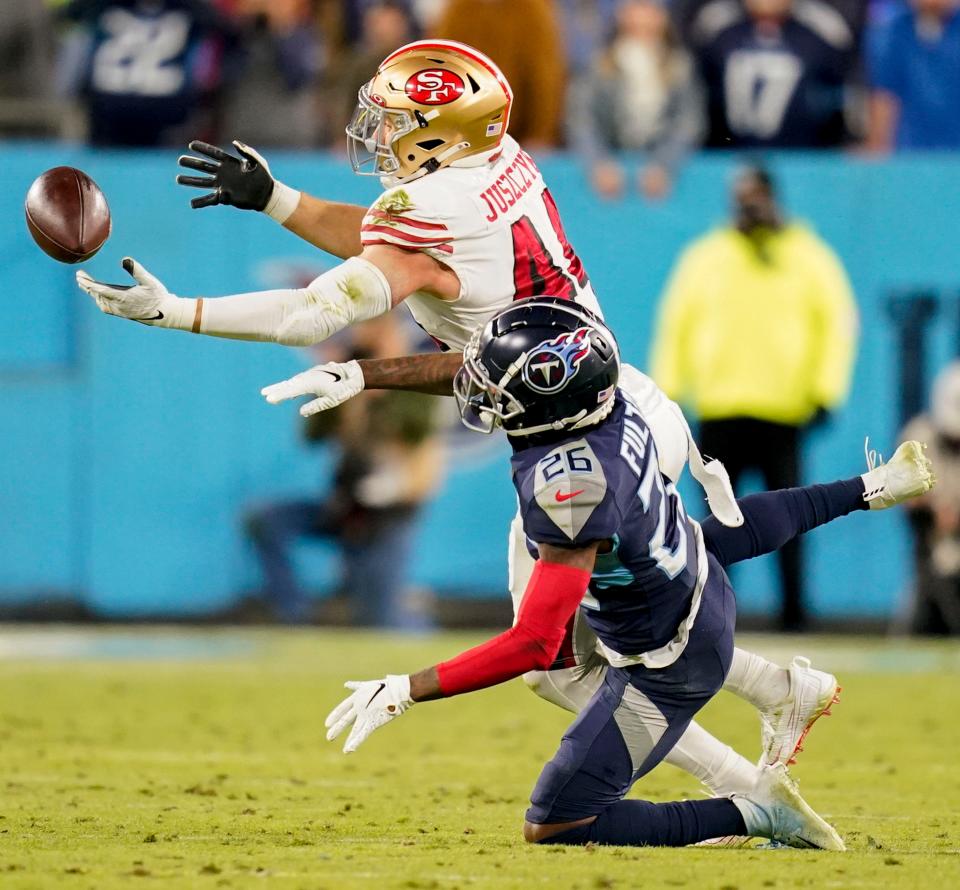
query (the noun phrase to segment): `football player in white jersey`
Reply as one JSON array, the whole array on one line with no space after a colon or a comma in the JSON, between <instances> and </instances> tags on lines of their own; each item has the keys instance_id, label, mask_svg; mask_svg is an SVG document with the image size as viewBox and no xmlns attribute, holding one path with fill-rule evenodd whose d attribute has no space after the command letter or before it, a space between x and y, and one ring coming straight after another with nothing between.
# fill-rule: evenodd
<instances>
[{"instance_id":1,"label":"football player in white jersey","mask_svg":"<svg viewBox=\"0 0 960 890\"><path fill-rule=\"evenodd\" d=\"M533 159L507 134L513 92L491 59L463 44L438 40L412 43L390 55L360 92L357 109L347 131L353 170L379 176L387 190L369 209L317 199L274 180L266 161L249 146L234 142L239 158L206 143L190 143L202 157L181 157L180 165L204 175L178 175L180 184L211 190L190 202L196 208L221 204L262 211L295 234L345 261L304 287L213 298L178 298L131 257L122 262L136 284L122 287L95 281L81 270L76 279L102 311L147 324L216 336L301 346L317 343L351 324L383 314L401 302L447 353L318 366L263 391L271 403L309 394L317 397L300 409L305 416L335 406L366 388L407 388L450 395L461 352L473 332L516 298L547 294L569 298L599 313L597 301L582 265L564 232L557 208ZM753 703L762 713L763 762L789 762L813 721L826 712L839 690L835 678L797 658L787 670L738 648L725 687ZM622 378L653 432L665 474L676 481L688 460L717 518L731 527L743 522L721 464L702 461L680 411L644 374L626 365ZM578 712L598 687L606 667L587 628L573 626L556 669L524 678L542 697ZM742 792L755 782L755 767L693 723L667 760L693 773L717 793ZM516 608L533 564L515 521L510 540L511 590Z\"/></svg>"}]
</instances>

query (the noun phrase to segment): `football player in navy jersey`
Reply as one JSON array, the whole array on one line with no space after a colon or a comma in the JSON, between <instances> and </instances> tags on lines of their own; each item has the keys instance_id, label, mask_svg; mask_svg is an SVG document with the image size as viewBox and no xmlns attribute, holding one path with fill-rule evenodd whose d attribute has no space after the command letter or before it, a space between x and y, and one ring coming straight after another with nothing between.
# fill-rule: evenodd
<instances>
[{"instance_id":1,"label":"football player in navy jersey","mask_svg":"<svg viewBox=\"0 0 960 890\"><path fill-rule=\"evenodd\" d=\"M531 842L680 846L729 835L764 836L793 846L844 850L840 835L805 803L783 764L764 767L753 790L728 797L657 804L624 798L633 783L659 763L701 708L721 687L732 657L736 602L723 565L771 551L796 535L856 510L887 506L928 491L935 481L919 442L903 443L891 461L860 476L830 484L760 494L740 500L746 523L740 528L727 528L711 517L701 525L687 517L676 489L661 473L654 441L636 405L618 386L620 363L616 340L598 316L572 302L543 296L520 301L493 317L470 341L454 388L465 425L488 432L499 426L507 432L513 448L512 473L529 547L538 559L514 627L490 641L419 673L345 684L353 691L326 719L329 740L353 725L343 750L351 753L374 731L418 702L474 691L550 665L557 656L570 618L582 608L610 665L600 689L576 719L537 782L524 825L524 837Z\"/></svg>"},{"instance_id":2,"label":"football player in navy jersey","mask_svg":"<svg viewBox=\"0 0 960 890\"><path fill-rule=\"evenodd\" d=\"M723 148L820 148L837 146L846 140L845 109L847 83L855 71L858 36L853 26L833 4L822 0L714 0L703 4L688 26L688 33L708 94L709 126L708 145Z\"/></svg>"}]
</instances>

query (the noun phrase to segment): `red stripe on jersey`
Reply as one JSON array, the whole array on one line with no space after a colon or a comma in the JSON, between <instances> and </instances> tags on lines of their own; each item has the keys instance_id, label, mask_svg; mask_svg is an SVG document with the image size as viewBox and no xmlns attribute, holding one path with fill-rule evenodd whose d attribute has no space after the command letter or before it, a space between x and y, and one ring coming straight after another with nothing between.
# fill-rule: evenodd
<instances>
[{"instance_id":1,"label":"red stripe on jersey","mask_svg":"<svg viewBox=\"0 0 960 890\"><path fill-rule=\"evenodd\" d=\"M454 240L452 236L441 237L435 236L430 237L414 235L400 230L394 227L374 224L366 224L361 227L361 232L375 232L385 235L389 235L418 246L448 243Z\"/></svg>"},{"instance_id":2,"label":"red stripe on jersey","mask_svg":"<svg viewBox=\"0 0 960 890\"><path fill-rule=\"evenodd\" d=\"M395 247L410 250L436 250L448 254L453 254L453 248L450 244L406 245L380 239L369 239L362 236L361 239L362 246L375 246L379 245Z\"/></svg>"},{"instance_id":3,"label":"red stripe on jersey","mask_svg":"<svg viewBox=\"0 0 960 890\"><path fill-rule=\"evenodd\" d=\"M390 221L399 224L417 228L440 231L447 231L447 225L439 223L433 223L407 217L401 212L390 213L380 210L370 210L364 219L372 217L378 220Z\"/></svg>"}]
</instances>

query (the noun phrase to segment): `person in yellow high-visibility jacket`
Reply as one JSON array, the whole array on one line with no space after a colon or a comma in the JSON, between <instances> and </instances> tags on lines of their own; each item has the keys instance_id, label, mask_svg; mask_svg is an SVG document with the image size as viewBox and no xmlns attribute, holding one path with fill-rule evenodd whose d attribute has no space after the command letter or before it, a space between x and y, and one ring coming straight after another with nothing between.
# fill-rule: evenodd
<instances>
[{"instance_id":1,"label":"person in yellow high-visibility jacket","mask_svg":"<svg viewBox=\"0 0 960 890\"><path fill-rule=\"evenodd\" d=\"M662 299L650 363L652 377L668 395L690 409L700 419L700 442L703 453L723 460L735 487L745 470L757 469L770 490L800 485L800 442L802 429L818 422L843 403L849 388L857 338L857 310L849 282L839 258L810 228L795 222L784 222L776 198L775 185L766 169L751 166L740 173L733 185L733 223L699 238L685 250L676 265ZM805 624L799 546L791 545L780 551L783 598L782 627L794 631Z\"/></svg>"}]
</instances>

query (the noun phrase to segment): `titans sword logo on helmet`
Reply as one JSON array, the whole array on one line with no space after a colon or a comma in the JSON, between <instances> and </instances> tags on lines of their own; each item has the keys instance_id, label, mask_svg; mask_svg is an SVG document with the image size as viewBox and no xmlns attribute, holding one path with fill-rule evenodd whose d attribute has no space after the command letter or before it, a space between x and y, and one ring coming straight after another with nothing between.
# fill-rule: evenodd
<instances>
[{"instance_id":1,"label":"titans sword logo on helmet","mask_svg":"<svg viewBox=\"0 0 960 890\"><path fill-rule=\"evenodd\" d=\"M534 391L545 394L551 394L562 390L577 373L584 358L589 354L591 346L588 328L582 327L571 333L564 333L553 339L544 341L531 351L524 365L523 372L524 380Z\"/></svg>"}]
</instances>

